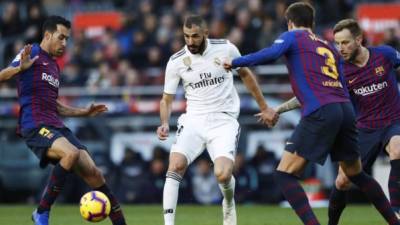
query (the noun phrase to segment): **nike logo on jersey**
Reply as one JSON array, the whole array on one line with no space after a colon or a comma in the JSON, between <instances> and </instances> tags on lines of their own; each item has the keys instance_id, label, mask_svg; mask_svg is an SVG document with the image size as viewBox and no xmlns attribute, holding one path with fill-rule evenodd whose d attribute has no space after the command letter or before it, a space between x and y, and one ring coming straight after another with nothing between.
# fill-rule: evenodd
<instances>
[{"instance_id":1,"label":"nike logo on jersey","mask_svg":"<svg viewBox=\"0 0 400 225\"><path fill-rule=\"evenodd\" d=\"M42 65L46 66L50 63L45 62L43 62Z\"/></svg>"},{"instance_id":2,"label":"nike logo on jersey","mask_svg":"<svg viewBox=\"0 0 400 225\"><path fill-rule=\"evenodd\" d=\"M356 78L349 80L348 83L351 84L356 80L359 78L357 76Z\"/></svg>"}]
</instances>

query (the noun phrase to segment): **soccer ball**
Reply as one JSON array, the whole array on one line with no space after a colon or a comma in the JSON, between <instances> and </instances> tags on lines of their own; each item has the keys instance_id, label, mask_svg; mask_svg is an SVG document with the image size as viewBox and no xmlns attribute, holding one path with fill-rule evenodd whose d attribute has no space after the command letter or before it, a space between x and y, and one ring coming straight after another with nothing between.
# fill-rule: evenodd
<instances>
[{"instance_id":1,"label":"soccer ball","mask_svg":"<svg viewBox=\"0 0 400 225\"><path fill-rule=\"evenodd\" d=\"M109 200L105 194L99 191L92 191L83 195L80 201L80 212L83 218L88 221L93 222L98 222L104 220L109 214L111 209L111 205Z\"/></svg>"}]
</instances>

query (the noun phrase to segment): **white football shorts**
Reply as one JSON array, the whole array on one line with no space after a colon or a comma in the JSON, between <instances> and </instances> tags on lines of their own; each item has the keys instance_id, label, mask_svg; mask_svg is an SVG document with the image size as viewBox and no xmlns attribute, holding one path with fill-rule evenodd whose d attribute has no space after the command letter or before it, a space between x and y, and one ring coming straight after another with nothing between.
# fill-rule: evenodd
<instances>
[{"instance_id":1,"label":"white football shorts","mask_svg":"<svg viewBox=\"0 0 400 225\"><path fill-rule=\"evenodd\" d=\"M236 153L238 141L240 134L240 126L236 118L226 113L207 113L209 114L193 115L183 114L179 117L175 143L171 146L171 152L175 152L183 154L187 158L188 164L192 163L206 148L213 163L217 157L226 157L234 161Z\"/></svg>"}]
</instances>

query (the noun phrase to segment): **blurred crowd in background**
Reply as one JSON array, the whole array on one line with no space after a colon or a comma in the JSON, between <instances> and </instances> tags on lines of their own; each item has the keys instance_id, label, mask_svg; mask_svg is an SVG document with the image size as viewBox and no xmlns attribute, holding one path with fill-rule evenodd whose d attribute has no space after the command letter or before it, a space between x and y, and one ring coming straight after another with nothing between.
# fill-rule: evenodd
<instances>
[{"instance_id":1,"label":"blurred crowd in background","mask_svg":"<svg viewBox=\"0 0 400 225\"><path fill-rule=\"evenodd\" d=\"M116 10L123 13L123 25L120 30L106 29L102 35L92 37L83 31L73 33L67 53L62 64L62 87L72 86L105 88L119 86L132 86L156 84L162 84L165 65L171 55L181 49L184 45L182 30L182 20L189 13L197 13L206 18L209 23L210 38L227 38L239 48L242 54L246 54L268 46L279 34L287 29L284 15L286 7L292 1L282 0L263 1L259 0L123 0L106 1L60 0L52 1L45 0L41 1L6 1L1 4L2 14L0 22L0 37L4 48L3 67L9 64L25 43L39 42L41 38L41 25L46 17L54 12L62 12L67 18L72 19L74 13L84 10ZM342 18L352 17L357 4L370 1L340 0L310 1L316 7L316 32L329 40L332 40L332 26ZM388 30L383 42L399 48L399 32L394 30ZM12 82L0 84L0 89L14 84Z\"/></svg>"},{"instance_id":2,"label":"blurred crowd in background","mask_svg":"<svg viewBox=\"0 0 400 225\"><path fill-rule=\"evenodd\" d=\"M236 45L243 55L269 46L279 34L287 30L284 14L287 6L293 1L283 0L126 0L22 0L18 1L0 1L1 16L0 21L0 68L6 68L25 43L38 43L41 39L41 26L46 16L56 14L64 16L72 21L76 13L88 11L117 11L122 13L122 25L120 29L106 29L99 31L73 30L65 56L58 61L62 71L61 87L81 87L90 89L105 90L112 87L147 87L151 85L162 85L164 80L164 70L169 57L184 46L182 27L183 18L190 13L198 13L208 21L210 38L226 38ZM105 173L108 180L122 202L149 203L160 203L162 198L162 192L168 160L168 151L157 146L150 161L145 159L133 149L126 149L122 163L118 165L112 164L108 153L94 154L94 159ZM273 182L272 173L278 162L277 155L260 145L251 159L239 153L236 158L235 174L236 180L236 199L238 203L275 203L280 201L281 197ZM204 154L194 164L187 173L181 186L179 202L211 204L221 201L221 196L209 160ZM310 1L317 8L315 32L332 42L332 26L342 18L353 17L358 4L376 2L364 0L328 0ZM71 176L61 201L75 203L87 188L77 177ZM400 50L400 31L395 29L387 29L381 42ZM84 140L106 140L105 136L96 136L94 131L86 129L77 135ZM16 86L14 81L0 83L0 93L5 90L13 90ZM14 133L14 129L10 130L3 140L10 141ZM315 170L306 170L305 177L315 177ZM31 199L38 199L40 192L28 193ZM9 199L1 194L0 184L0 200L15 201L15 196ZM382 2L397 2L394 0L387 0ZM260 79L262 84L266 80Z\"/></svg>"}]
</instances>

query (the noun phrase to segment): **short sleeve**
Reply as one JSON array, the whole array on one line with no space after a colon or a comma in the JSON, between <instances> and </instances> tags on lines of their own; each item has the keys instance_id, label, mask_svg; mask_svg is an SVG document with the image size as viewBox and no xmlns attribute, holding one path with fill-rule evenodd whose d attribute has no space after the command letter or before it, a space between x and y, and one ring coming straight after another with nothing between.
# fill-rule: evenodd
<instances>
[{"instance_id":1,"label":"short sleeve","mask_svg":"<svg viewBox=\"0 0 400 225\"><path fill-rule=\"evenodd\" d=\"M175 94L178 86L179 85L180 77L177 72L177 69L174 62L171 59L167 64L165 75L164 92L164 93L169 94Z\"/></svg>"},{"instance_id":2,"label":"short sleeve","mask_svg":"<svg viewBox=\"0 0 400 225\"><path fill-rule=\"evenodd\" d=\"M235 45L228 41L229 51L229 57L233 59L241 56L241 54L237 47Z\"/></svg>"}]
</instances>

